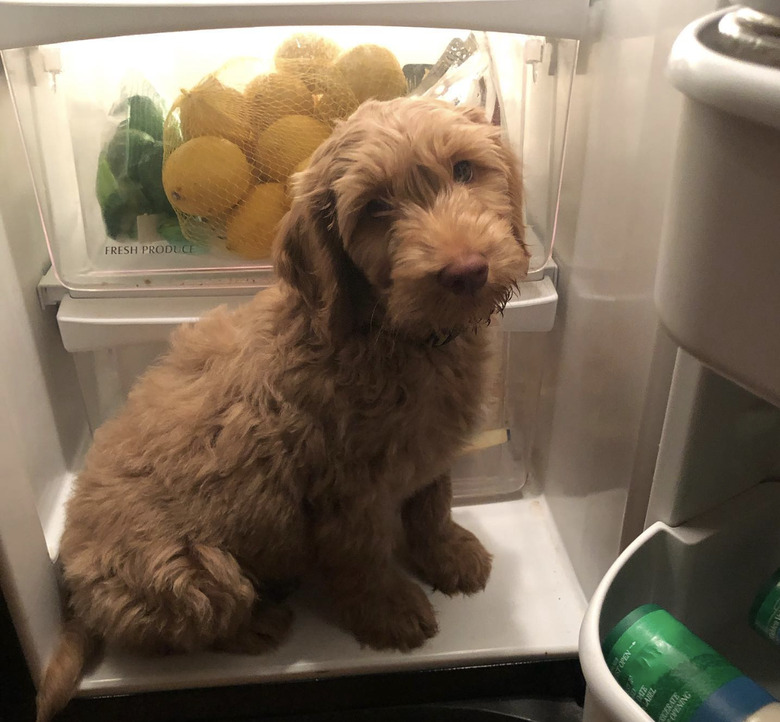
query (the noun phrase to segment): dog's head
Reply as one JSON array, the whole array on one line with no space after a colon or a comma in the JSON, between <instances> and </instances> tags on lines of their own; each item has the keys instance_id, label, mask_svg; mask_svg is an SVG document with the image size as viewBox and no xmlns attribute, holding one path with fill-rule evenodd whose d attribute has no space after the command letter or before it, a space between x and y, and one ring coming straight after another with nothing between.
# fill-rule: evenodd
<instances>
[{"instance_id":1,"label":"dog's head","mask_svg":"<svg viewBox=\"0 0 780 722\"><path fill-rule=\"evenodd\" d=\"M276 265L278 276L296 291L313 311L327 318L332 329L342 330L371 322L390 331L424 339L434 333L453 332L485 321L505 304L514 285L528 272L528 253L524 243L521 178L513 156L503 141L498 128L488 124L481 110L455 107L445 102L421 98L406 98L385 102L365 102L313 155L309 167L295 178L295 199L277 238Z\"/></svg>"}]
</instances>

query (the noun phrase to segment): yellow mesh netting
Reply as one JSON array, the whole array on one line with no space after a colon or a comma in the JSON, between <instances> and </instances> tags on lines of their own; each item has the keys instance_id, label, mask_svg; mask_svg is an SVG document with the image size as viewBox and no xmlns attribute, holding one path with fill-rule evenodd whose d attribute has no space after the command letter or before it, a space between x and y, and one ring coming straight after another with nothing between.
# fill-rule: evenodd
<instances>
[{"instance_id":1,"label":"yellow mesh netting","mask_svg":"<svg viewBox=\"0 0 780 722\"><path fill-rule=\"evenodd\" d=\"M289 176L303 169L312 153L330 134L335 122L349 116L366 98L390 99L407 93L407 82L398 60L389 49L373 44L363 44L344 52L330 39L309 33L293 35L282 42L274 53L274 71L255 75L257 64L240 58L223 66L188 90L184 88L165 119L162 180L165 192L177 215L183 235L192 242L223 247L247 259L268 259L276 227L290 205Z\"/></svg>"}]
</instances>

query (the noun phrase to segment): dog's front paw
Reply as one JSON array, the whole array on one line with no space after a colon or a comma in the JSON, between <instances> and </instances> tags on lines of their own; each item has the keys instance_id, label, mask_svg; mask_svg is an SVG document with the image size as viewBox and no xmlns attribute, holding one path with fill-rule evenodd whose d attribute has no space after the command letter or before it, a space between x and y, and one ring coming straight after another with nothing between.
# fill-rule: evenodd
<instances>
[{"instance_id":1,"label":"dog's front paw","mask_svg":"<svg viewBox=\"0 0 780 722\"><path fill-rule=\"evenodd\" d=\"M422 579L444 594L451 595L458 593L473 594L484 589L492 568L492 556L484 547L474 534L456 524L452 523L447 535L412 551L412 565Z\"/></svg>"},{"instance_id":2,"label":"dog's front paw","mask_svg":"<svg viewBox=\"0 0 780 722\"><path fill-rule=\"evenodd\" d=\"M418 647L438 632L438 626L434 610L423 590L417 585L406 580L402 585L394 588L378 589L348 608L345 615L347 625L360 643L378 650L393 649L408 651Z\"/></svg>"}]
</instances>

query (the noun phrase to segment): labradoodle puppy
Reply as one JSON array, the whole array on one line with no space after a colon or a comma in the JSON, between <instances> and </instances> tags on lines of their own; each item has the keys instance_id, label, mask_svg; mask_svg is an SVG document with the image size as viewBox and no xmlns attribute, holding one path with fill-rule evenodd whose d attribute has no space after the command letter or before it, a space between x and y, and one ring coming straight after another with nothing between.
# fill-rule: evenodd
<instances>
[{"instance_id":1,"label":"labradoodle puppy","mask_svg":"<svg viewBox=\"0 0 780 722\"><path fill-rule=\"evenodd\" d=\"M287 633L292 615L277 593L297 577L316 574L327 589L338 619L361 643L379 649L411 650L438 632L436 618L425 592L404 570L446 594L478 592L486 585L492 559L474 535L451 521L449 466L474 428L486 383L487 344L482 326L501 309L529 264L524 239L521 180L514 158L481 111L419 98L365 103L313 155L309 168L296 177L294 204L278 232L275 257L278 282L235 311L220 309L174 333L169 352L138 381L122 411L98 431L69 504L60 554L68 602L66 627L39 694L39 719L45 719L68 700L93 641L102 639L150 652L178 652L208 648L259 652L276 646Z\"/></svg>"}]
</instances>

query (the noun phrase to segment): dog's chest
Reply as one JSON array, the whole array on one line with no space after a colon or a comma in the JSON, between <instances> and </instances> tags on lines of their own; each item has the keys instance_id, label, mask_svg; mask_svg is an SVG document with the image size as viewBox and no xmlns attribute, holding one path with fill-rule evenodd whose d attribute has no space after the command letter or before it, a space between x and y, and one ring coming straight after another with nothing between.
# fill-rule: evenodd
<instances>
[{"instance_id":1,"label":"dog's chest","mask_svg":"<svg viewBox=\"0 0 780 722\"><path fill-rule=\"evenodd\" d=\"M428 349L394 357L389 354L359 365L337 387L332 420L345 454L345 460L365 468L376 483L391 484L402 497L448 469L455 455L473 429L477 419L484 391L484 353L480 344L470 340L452 348Z\"/></svg>"}]
</instances>

